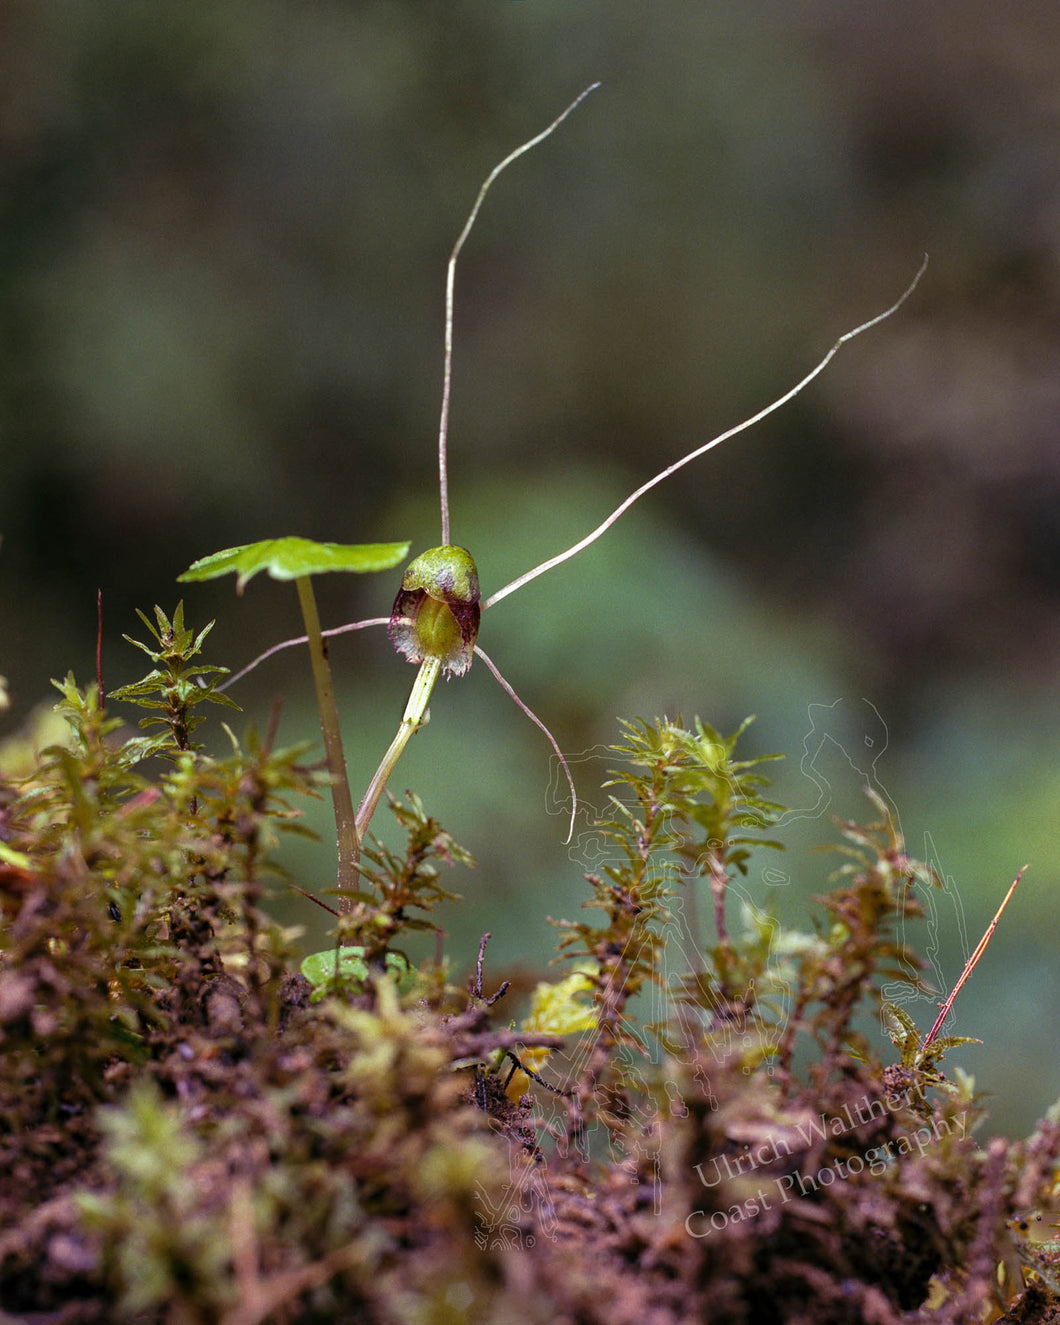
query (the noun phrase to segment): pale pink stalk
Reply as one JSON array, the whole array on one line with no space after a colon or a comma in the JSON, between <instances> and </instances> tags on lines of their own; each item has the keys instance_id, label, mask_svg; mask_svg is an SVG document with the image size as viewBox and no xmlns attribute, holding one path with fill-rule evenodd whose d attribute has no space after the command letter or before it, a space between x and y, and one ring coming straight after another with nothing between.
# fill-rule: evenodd
<instances>
[{"instance_id":1,"label":"pale pink stalk","mask_svg":"<svg viewBox=\"0 0 1060 1325\"><path fill-rule=\"evenodd\" d=\"M461 250L474 225L488 190L497 177L513 162L547 138L591 92L600 86L598 81L588 87L544 130L515 149L492 170L481 187L466 222L455 243L448 264L446 285L443 384L438 446L440 502L441 516L441 544L450 544L450 523L447 464L447 436L450 405L453 348L454 293L456 263Z\"/></svg>"},{"instance_id":2,"label":"pale pink stalk","mask_svg":"<svg viewBox=\"0 0 1060 1325\"><path fill-rule=\"evenodd\" d=\"M507 681L492 660L477 644L474 652L481 658L505 692L522 712L542 731L550 743L562 767L568 783L572 799L572 806L566 843L571 842L577 810L577 796L575 786L569 765L558 744L551 732L540 718L526 705Z\"/></svg>"},{"instance_id":3,"label":"pale pink stalk","mask_svg":"<svg viewBox=\"0 0 1060 1325\"><path fill-rule=\"evenodd\" d=\"M279 642L263 652L238 672L231 676L222 685L215 687L219 691L225 690L247 675L259 665L273 655L286 648L308 643L309 636L304 635ZM372 626L389 624L389 616L364 620L321 631L321 637L330 637Z\"/></svg>"},{"instance_id":4,"label":"pale pink stalk","mask_svg":"<svg viewBox=\"0 0 1060 1325\"><path fill-rule=\"evenodd\" d=\"M685 466L727 440L745 431L779 409L804 390L824 369L844 344L890 317L912 294L926 270L928 259L926 254L917 273L902 295L888 309L840 336L820 362L799 382L763 409L687 454L657 474L632 493L599 525L589 534L566 550L524 573L486 599L481 606L485 610L540 575L579 554L599 538L641 497Z\"/></svg>"}]
</instances>

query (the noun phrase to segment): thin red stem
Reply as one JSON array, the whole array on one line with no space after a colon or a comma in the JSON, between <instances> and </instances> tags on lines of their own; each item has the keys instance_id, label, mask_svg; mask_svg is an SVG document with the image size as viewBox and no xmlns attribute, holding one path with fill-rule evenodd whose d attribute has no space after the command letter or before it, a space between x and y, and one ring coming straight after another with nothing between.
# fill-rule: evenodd
<instances>
[{"instance_id":1,"label":"thin red stem","mask_svg":"<svg viewBox=\"0 0 1060 1325\"><path fill-rule=\"evenodd\" d=\"M943 1005L937 1018L922 1045L922 1049L926 1049L934 1040L950 1011L959 992L982 956L998 924L1002 914L1027 868L1026 864L1017 874L988 928L967 963L956 985Z\"/></svg>"}]
</instances>

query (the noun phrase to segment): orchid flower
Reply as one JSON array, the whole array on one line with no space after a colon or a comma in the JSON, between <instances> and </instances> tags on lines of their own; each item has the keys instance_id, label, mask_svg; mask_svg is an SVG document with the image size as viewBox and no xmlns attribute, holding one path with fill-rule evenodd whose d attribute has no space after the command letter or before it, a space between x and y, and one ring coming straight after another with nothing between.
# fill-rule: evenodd
<instances>
[{"instance_id":1,"label":"orchid flower","mask_svg":"<svg viewBox=\"0 0 1060 1325\"><path fill-rule=\"evenodd\" d=\"M633 491L600 524L573 545L528 570L481 601L478 574L470 552L450 542L447 448L452 374L455 276L457 261L491 185L509 165L548 137L599 84L595 83L583 91L550 125L506 156L485 179L451 253L447 269L445 300L444 367L438 450L441 544L418 556L406 570L390 617L370 618L321 631L327 637L385 624L396 651L420 668L397 733L379 765L356 813L356 831L361 841L388 780L405 746L424 720L430 695L439 675L465 675L476 654L523 713L543 731L563 768L571 794L571 810L567 842L572 836L577 810L577 795L570 768L553 734L519 697L477 641L481 614L546 572L579 555L612 527L628 509L659 484L724 442L744 432L786 405L822 373L843 345L892 316L911 295L927 267L926 255L910 285L889 308L841 335L822 358L800 381L758 412L680 457ZM274 644L226 682L227 688L278 651L308 642L304 635Z\"/></svg>"}]
</instances>

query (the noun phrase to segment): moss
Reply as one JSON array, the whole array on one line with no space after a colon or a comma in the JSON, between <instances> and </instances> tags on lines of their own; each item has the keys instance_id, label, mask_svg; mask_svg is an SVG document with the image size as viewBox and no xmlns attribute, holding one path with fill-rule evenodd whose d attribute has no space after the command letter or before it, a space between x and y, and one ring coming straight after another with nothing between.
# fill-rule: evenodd
<instances>
[{"instance_id":1,"label":"moss","mask_svg":"<svg viewBox=\"0 0 1060 1325\"><path fill-rule=\"evenodd\" d=\"M317 793L301 755L249 737L216 760L191 745L192 724L169 671L138 691L164 718L161 738L122 737L93 690L59 686L70 738L0 787L2 950L0 957L0 1168L0 1297L8 1314L59 1313L64 1321L607 1321L904 1321L934 1302L932 1320L1045 1319L1056 1304L1052 1245L1027 1232L1056 1216L1060 1126L1052 1116L1023 1144L978 1146L971 1133L984 1114L970 1079L944 1062L956 1041L922 1045L908 1017L885 1003L881 987L918 981L919 958L903 936L935 878L912 858L882 803L870 823L840 825L842 856L810 933L783 932L749 909L733 916L729 882L774 841L761 765L736 758L737 737L672 721L629 724L617 755L605 834L614 861L587 882L594 921L560 921L560 942L578 977L538 992L553 1011L514 1028L499 989L489 996L485 939L470 993L429 963L396 978L385 973L406 934L442 895L439 870L469 859L414 798L391 806L407 836L404 852L367 846L362 889L340 927L365 948L355 977L312 991L261 899L277 832L297 824L297 800ZM713 900L714 939L676 979L667 955L682 894L702 877ZM890 1017L895 1053L883 1056L863 1029L865 1012ZM633 1014L646 1001L665 1013L648 1027ZM199 637L183 631L177 671Z\"/></svg>"}]
</instances>

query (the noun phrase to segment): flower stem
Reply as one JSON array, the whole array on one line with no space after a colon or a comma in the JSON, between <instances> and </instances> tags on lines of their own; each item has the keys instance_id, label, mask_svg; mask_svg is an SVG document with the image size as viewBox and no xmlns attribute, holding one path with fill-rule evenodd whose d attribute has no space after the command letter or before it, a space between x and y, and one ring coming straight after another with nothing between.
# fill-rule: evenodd
<instances>
[{"instance_id":1,"label":"flower stem","mask_svg":"<svg viewBox=\"0 0 1060 1325\"><path fill-rule=\"evenodd\" d=\"M396 735L377 769L357 811L356 827L359 838L363 838L389 777L410 738L422 723L431 693L442 668L442 661L437 658L426 658L421 664L408 702Z\"/></svg>"},{"instance_id":2,"label":"flower stem","mask_svg":"<svg viewBox=\"0 0 1060 1325\"><path fill-rule=\"evenodd\" d=\"M342 744L339 719L326 647L322 636L314 592L308 576L299 576L296 580L309 645L334 808L337 836L337 867L338 909L347 912L353 904L343 891L357 887L360 840L353 808Z\"/></svg>"}]
</instances>

